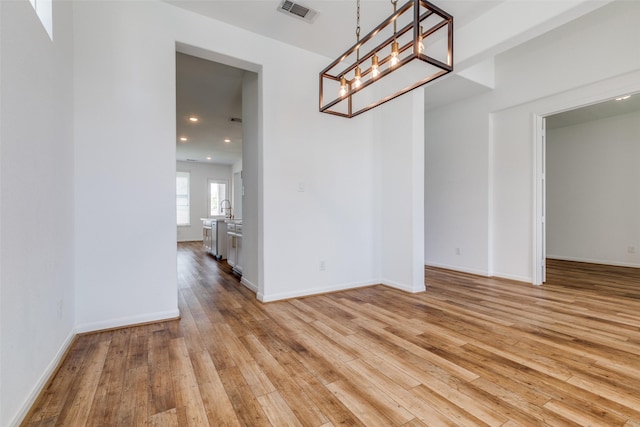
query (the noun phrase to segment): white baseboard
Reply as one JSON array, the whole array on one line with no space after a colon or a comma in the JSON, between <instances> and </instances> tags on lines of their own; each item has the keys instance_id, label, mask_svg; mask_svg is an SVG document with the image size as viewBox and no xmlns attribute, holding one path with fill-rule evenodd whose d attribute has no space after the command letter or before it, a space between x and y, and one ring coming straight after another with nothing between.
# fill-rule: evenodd
<instances>
[{"instance_id":1,"label":"white baseboard","mask_svg":"<svg viewBox=\"0 0 640 427\"><path fill-rule=\"evenodd\" d=\"M465 273L472 274L484 277L493 277L500 278L522 282L528 283L532 283L532 277L523 276L506 273L494 272L490 275L488 271L476 270L462 267L436 263L429 263L425 262L425 266L440 268Z\"/></svg>"},{"instance_id":2,"label":"white baseboard","mask_svg":"<svg viewBox=\"0 0 640 427\"><path fill-rule=\"evenodd\" d=\"M63 342L56 354L40 377L27 397L21 408L9 425L12 427L16 427L20 425L42 391L50 379L53 375L76 337L76 330L73 328Z\"/></svg>"},{"instance_id":3,"label":"white baseboard","mask_svg":"<svg viewBox=\"0 0 640 427\"><path fill-rule=\"evenodd\" d=\"M285 292L273 294L268 294L258 293L257 298L262 302L271 302L288 299L328 293L353 289L380 284L380 280L372 281L367 281L350 283L324 287L315 288L292 292Z\"/></svg>"},{"instance_id":4,"label":"white baseboard","mask_svg":"<svg viewBox=\"0 0 640 427\"><path fill-rule=\"evenodd\" d=\"M533 280L533 278L531 277L515 275L510 274L506 273L494 272L493 277L506 279L521 282L532 284Z\"/></svg>"},{"instance_id":5,"label":"white baseboard","mask_svg":"<svg viewBox=\"0 0 640 427\"><path fill-rule=\"evenodd\" d=\"M243 276L241 279L241 284L242 284L247 288L254 292L254 293L258 293L258 286L254 284L248 280Z\"/></svg>"},{"instance_id":6,"label":"white baseboard","mask_svg":"<svg viewBox=\"0 0 640 427\"><path fill-rule=\"evenodd\" d=\"M97 322L81 324L76 327L76 333L84 333L129 326L133 326L137 324L141 324L176 319L180 317L179 309L176 309L163 312L151 313L120 318Z\"/></svg>"},{"instance_id":7,"label":"white baseboard","mask_svg":"<svg viewBox=\"0 0 640 427\"><path fill-rule=\"evenodd\" d=\"M411 293L415 293L424 292L426 289L425 284L423 283L417 287L415 287L386 279L382 279L380 284L393 288L406 292Z\"/></svg>"},{"instance_id":8,"label":"white baseboard","mask_svg":"<svg viewBox=\"0 0 640 427\"><path fill-rule=\"evenodd\" d=\"M547 255L547 259L552 259L564 261L570 261L588 263L614 266L627 267L640 268L640 264L636 263L629 262L625 262L606 260L599 260L586 258L574 257L569 257L554 255Z\"/></svg>"},{"instance_id":9,"label":"white baseboard","mask_svg":"<svg viewBox=\"0 0 640 427\"><path fill-rule=\"evenodd\" d=\"M428 262L425 261L425 266L440 268L455 271L472 274L486 277L490 277L489 273L486 271L457 266L450 265L438 263Z\"/></svg>"}]
</instances>

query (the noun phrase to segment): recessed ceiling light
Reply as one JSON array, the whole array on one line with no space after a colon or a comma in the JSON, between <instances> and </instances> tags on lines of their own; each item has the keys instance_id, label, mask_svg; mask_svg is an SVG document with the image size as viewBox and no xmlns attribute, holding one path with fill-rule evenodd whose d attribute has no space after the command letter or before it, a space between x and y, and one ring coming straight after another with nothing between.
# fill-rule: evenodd
<instances>
[{"instance_id":1,"label":"recessed ceiling light","mask_svg":"<svg viewBox=\"0 0 640 427\"><path fill-rule=\"evenodd\" d=\"M628 95L624 96L616 98L616 101L620 101L625 100L631 97L631 95Z\"/></svg>"},{"instance_id":2,"label":"recessed ceiling light","mask_svg":"<svg viewBox=\"0 0 640 427\"><path fill-rule=\"evenodd\" d=\"M186 142L188 139L185 137L181 137L178 139L182 142Z\"/></svg>"},{"instance_id":3,"label":"recessed ceiling light","mask_svg":"<svg viewBox=\"0 0 640 427\"><path fill-rule=\"evenodd\" d=\"M192 117L189 117L189 121L193 122L197 122L200 120L196 117L194 116L190 116Z\"/></svg>"},{"instance_id":4,"label":"recessed ceiling light","mask_svg":"<svg viewBox=\"0 0 640 427\"><path fill-rule=\"evenodd\" d=\"M211 157L206 157L207 160L211 160L213 158Z\"/></svg>"},{"instance_id":5,"label":"recessed ceiling light","mask_svg":"<svg viewBox=\"0 0 640 427\"><path fill-rule=\"evenodd\" d=\"M231 141L231 140L227 138L228 139L224 139L225 144L226 143L230 143Z\"/></svg>"}]
</instances>

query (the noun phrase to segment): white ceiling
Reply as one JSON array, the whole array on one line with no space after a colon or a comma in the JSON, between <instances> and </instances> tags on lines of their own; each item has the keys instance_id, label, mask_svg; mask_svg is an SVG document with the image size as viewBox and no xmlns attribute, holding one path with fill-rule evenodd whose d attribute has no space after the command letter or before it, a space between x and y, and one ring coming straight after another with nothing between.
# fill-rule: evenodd
<instances>
[{"instance_id":1,"label":"white ceiling","mask_svg":"<svg viewBox=\"0 0 640 427\"><path fill-rule=\"evenodd\" d=\"M176 53L176 156L177 160L205 162L231 165L242 158L242 124L230 121L231 118L242 118L242 78L244 70L224 65L181 53ZM188 119L193 116L199 119L194 123ZM181 137L187 138L186 142L179 141ZM229 139L229 144L223 141Z\"/></svg>"},{"instance_id":2,"label":"white ceiling","mask_svg":"<svg viewBox=\"0 0 640 427\"><path fill-rule=\"evenodd\" d=\"M335 59L356 43L356 0L294 0L298 4L317 11L318 15L313 23L309 23L290 15L283 14L277 10L281 0L165 0L174 5L219 20L240 28ZM434 4L454 16L454 23L457 28L461 27L505 0L434 0ZM360 14L361 18L361 36L365 35L394 12L390 0L361 0ZM399 0L398 7L407 1Z\"/></svg>"},{"instance_id":3,"label":"white ceiling","mask_svg":"<svg viewBox=\"0 0 640 427\"><path fill-rule=\"evenodd\" d=\"M557 114L547 117L546 122L547 129L555 129L563 127L575 125L587 122L631 113L640 111L640 94L636 94L627 99L618 101L614 99L609 100Z\"/></svg>"},{"instance_id":4,"label":"white ceiling","mask_svg":"<svg viewBox=\"0 0 640 427\"><path fill-rule=\"evenodd\" d=\"M242 70L179 53L177 57L177 143L176 156L177 160L232 164L241 158L242 128L240 124L229 122L229 117L241 117L241 90ZM331 60L342 54L355 43L356 11L356 0L301 0L296 3L315 10L319 13L312 24L277 11L281 0L165 0L174 5L250 31L274 39L326 56ZM434 2L454 17L455 25L459 28L505 0L442 0ZM393 6L389 0L361 0L361 34L365 35L393 12ZM201 119L196 124L187 119L193 115ZM187 143L180 142L179 137L188 137ZM232 143L223 143L225 138L231 139Z\"/></svg>"},{"instance_id":5,"label":"white ceiling","mask_svg":"<svg viewBox=\"0 0 640 427\"><path fill-rule=\"evenodd\" d=\"M177 57L177 159L217 163L231 164L241 158L242 125L228 121L232 117L241 117L241 82L244 71L179 53ZM328 62L338 57L355 43L356 11L356 0L300 0L295 2L317 11L318 15L312 24L278 11L281 0L164 0L176 6L327 57ZM442 104L477 94L490 89L454 74L430 86L426 109L435 108ZM454 22L457 30L504 2L506 0L434 0L435 4L454 16ZM548 119L547 126L551 128L618 114L621 109L630 107L640 100L638 96L628 102L606 103L579 111L563 113ZM361 34L365 35L392 13L393 7L390 0L361 0ZM190 115L198 116L200 120L196 125L187 121ZM189 139L187 143L178 142L182 135ZM232 142L227 144L222 141L229 137ZM405 0L399 0L399 5L405 4Z\"/></svg>"}]
</instances>

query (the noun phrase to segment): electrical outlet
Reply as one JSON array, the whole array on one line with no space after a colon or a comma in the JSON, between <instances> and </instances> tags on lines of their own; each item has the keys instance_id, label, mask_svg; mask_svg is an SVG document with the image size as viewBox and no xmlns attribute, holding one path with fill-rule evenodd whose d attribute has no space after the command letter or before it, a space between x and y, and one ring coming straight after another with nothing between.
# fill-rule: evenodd
<instances>
[{"instance_id":1,"label":"electrical outlet","mask_svg":"<svg viewBox=\"0 0 640 427\"><path fill-rule=\"evenodd\" d=\"M629 245L627 249L627 252L630 254L634 254L636 253L636 249L635 245Z\"/></svg>"},{"instance_id":2,"label":"electrical outlet","mask_svg":"<svg viewBox=\"0 0 640 427\"><path fill-rule=\"evenodd\" d=\"M56 304L57 306L57 317L58 319L62 319L64 305L63 303L63 299L61 298L59 298Z\"/></svg>"},{"instance_id":3,"label":"electrical outlet","mask_svg":"<svg viewBox=\"0 0 640 427\"><path fill-rule=\"evenodd\" d=\"M462 249L458 247L456 248L455 249L455 254L458 255L462 255Z\"/></svg>"},{"instance_id":4,"label":"electrical outlet","mask_svg":"<svg viewBox=\"0 0 640 427\"><path fill-rule=\"evenodd\" d=\"M326 264L324 260L322 260L321 262L320 260L319 266L319 270L322 271L326 271Z\"/></svg>"}]
</instances>

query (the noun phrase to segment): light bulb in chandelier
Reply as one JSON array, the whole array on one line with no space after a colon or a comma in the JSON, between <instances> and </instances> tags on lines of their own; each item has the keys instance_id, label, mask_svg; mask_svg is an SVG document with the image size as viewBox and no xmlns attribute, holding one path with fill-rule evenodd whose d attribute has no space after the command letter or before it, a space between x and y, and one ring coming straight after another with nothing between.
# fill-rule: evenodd
<instances>
[{"instance_id":1,"label":"light bulb in chandelier","mask_svg":"<svg viewBox=\"0 0 640 427\"><path fill-rule=\"evenodd\" d=\"M357 88L361 86L361 71L359 66L357 66L355 71L354 86Z\"/></svg>"},{"instance_id":2,"label":"light bulb in chandelier","mask_svg":"<svg viewBox=\"0 0 640 427\"><path fill-rule=\"evenodd\" d=\"M425 48L423 40L423 35L422 37L423 32L423 28L424 27L420 26L420 33L418 39L418 51L421 55L422 54L425 52Z\"/></svg>"},{"instance_id":3,"label":"light bulb in chandelier","mask_svg":"<svg viewBox=\"0 0 640 427\"><path fill-rule=\"evenodd\" d=\"M373 79L379 75L379 67L378 58L375 52L372 58L372 63L371 68L372 72L371 74Z\"/></svg>"},{"instance_id":4,"label":"light bulb in chandelier","mask_svg":"<svg viewBox=\"0 0 640 427\"><path fill-rule=\"evenodd\" d=\"M389 61L390 67L393 67L398 64L399 60L399 49L397 41L394 41L392 44L391 54L390 63Z\"/></svg>"},{"instance_id":5,"label":"light bulb in chandelier","mask_svg":"<svg viewBox=\"0 0 640 427\"><path fill-rule=\"evenodd\" d=\"M347 85L346 80L344 76L342 76L340 82L340 89L339 93L341 97L344 97L347 93Z\"/></svg>"}]
</instances>

